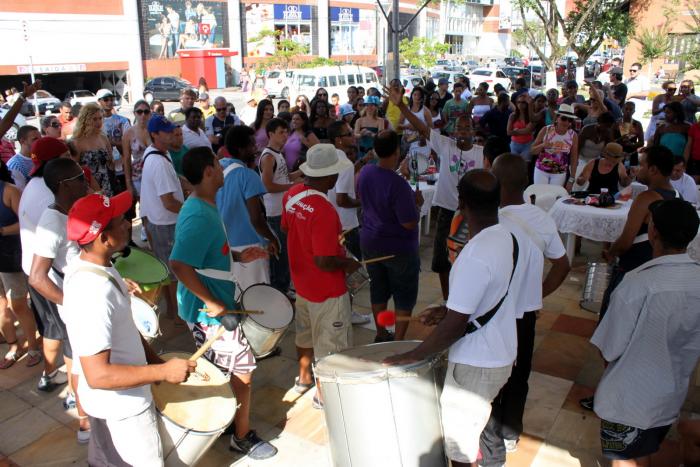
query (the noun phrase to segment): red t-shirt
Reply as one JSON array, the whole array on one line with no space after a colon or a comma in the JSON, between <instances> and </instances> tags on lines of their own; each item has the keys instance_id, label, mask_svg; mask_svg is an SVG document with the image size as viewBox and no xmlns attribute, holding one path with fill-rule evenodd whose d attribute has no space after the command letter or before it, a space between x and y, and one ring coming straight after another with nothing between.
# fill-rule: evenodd
<instances>
[{"instance_id":1,"label":"red t-shirt","mask_svg":"<svg viewBox=\"0 0 700 467\"><path fill-rule=\"evenodd\" d=\"M324 197L317 195L310 195L296 202L289 213L285 208L282 215L282 226L287 232L287 245L291 276L297 292L305 299L317 303L343 295L347 291L344 270L325 272L317 267L313 258L317 256L346 256L345 249L338 243L342 228L338 214L332 204ZM283 197L282 206L286 206L288 199L309 188L303 184L297 184L288 190Z\"/></svg>"},{"instance_id":2,"label":"red t-shirt","mask_svg":"<svg viewBox=\"0 0 700 467\"><path fill-rule=\"evenodd\" d=\"M691 150L690 159L695 160L700 160L700 123L695 123L691 125L689 131L688 136L692 138L692 143Z\"/></svg>"}]
</instances>

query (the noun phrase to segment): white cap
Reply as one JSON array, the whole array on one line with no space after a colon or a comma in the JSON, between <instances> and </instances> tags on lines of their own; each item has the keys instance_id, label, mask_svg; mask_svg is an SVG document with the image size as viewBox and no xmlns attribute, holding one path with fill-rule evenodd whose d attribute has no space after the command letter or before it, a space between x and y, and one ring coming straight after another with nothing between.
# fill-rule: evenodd
<instances>
[{"instance_id":1,"label":"white cap","mask_svg":"<svg viewBox=\"0 0 700 467\"><path fill-rule=\"evenodd\" d=\"M96 92L96 97L98 100L102 99L106 97L112 97L114 96L113 92L107 89L104 88L100 89Z\"/></svg>"}]
</instances>

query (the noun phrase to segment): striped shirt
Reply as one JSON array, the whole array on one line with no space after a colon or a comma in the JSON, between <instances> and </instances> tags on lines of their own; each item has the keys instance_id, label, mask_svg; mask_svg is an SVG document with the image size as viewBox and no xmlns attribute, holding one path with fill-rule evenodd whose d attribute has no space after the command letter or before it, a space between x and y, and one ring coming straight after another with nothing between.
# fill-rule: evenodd
<instances>
[{"instance_id":1,"label":"striped shirt","mask_svg":"<svg viewBox=\"0 0 700 467\"><path fill-rule=\"evenodd\" d=\"M11 173L16 185L21 189L25 187L30 177L30 173L33 167L33 162L31 158L18 153L7 161L7 166Z\"/></svg>"},{"instance_id":2,"label":"striped shirt","mask_svg":"<svg viewBox=\"0 0 700 467\"><path fill-rule=\"evenodd\" d=\"M686 254L662 256L651 260L628 273L612 295L609 310L591 339L592 343L598 347L609 364L596 391L594 409L599 418L641 429L670 425L676 420L687 394L690 377L700 357L700 263L695 262Z\"/></svg>"}]
</instances>

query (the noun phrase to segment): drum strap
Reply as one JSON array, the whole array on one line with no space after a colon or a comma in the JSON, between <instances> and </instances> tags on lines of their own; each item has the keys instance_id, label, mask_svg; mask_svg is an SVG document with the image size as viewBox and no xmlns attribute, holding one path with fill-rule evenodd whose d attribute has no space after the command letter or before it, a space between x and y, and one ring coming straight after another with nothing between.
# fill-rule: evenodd
<instances>
[{"instance_id":1,"label":"drum strap","mask_svg":"<svg viewBox=\"0 0 700 467\"><path fill-rule=\"evenodd\" d=\"M83 272L89 272L108 279L111 283L122 295L126 296L129 294L124 292L124 291L115 277L103 270L95 267L85 266L81 266L74 271L74 273Z\"/></svg>"},{"instance_id":2,"label":"drum strap","mask_svg":"<svg viewBox=\"0 0 700 467\"><path fill-rule=\"evenodd\" d=\"M510 287L518 261L519 250L519 246L515 236L511 233L513 248L513 266L508 286L506 292L499 302L490 310L483 315L468 323L464 335L471 334L487 324L495 315L502 305L508 295Z\"/></svg>"},{"instance_id":3,"label":"drum strap","mask_svg":"<svg viewBox=\"0 0 700 467\"><path fill-rule=\"evenodd\" d=\"M308 189L303 191L296 194L288 199L285 205L285 211L290 212L292 211L295 204L308 196L317 195L327 199L326 195L319 191L312 189Z\"/></svg>"}]
</instances>

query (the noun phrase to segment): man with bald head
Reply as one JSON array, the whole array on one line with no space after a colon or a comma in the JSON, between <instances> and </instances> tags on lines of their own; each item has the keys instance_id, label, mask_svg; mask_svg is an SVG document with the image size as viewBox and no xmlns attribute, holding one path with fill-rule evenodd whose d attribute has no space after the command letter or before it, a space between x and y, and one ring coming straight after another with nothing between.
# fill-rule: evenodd
<instances>
[{"instance_id":1,"label":"man with bald head","mask_svg":"<svg viewBox=\"0 0 700 467\"><path fill-rule=\"evenodd\" d=\"M241 122L237 115L227 112L228 104L225 97L219 96L214 101L214 114L206 118L205 123L205 132L211 143L215 155L224 144L223 135L224 129L231 126L241 125Z\"/></svg>"},{"instance_id":2,"label":"man with bald head","mask_svg":"<svg viewBox=\"0 0 700 467\"><path fill-rule=\"evenodd\" d=\"M514 235L520 245L530 244L530 256L525 259L524 265L528 273L515 301L517 340L517 359L510 378L493 402L491 416L481 438L482 459L479 464L484 467L500 467L506 463L506 452L514 451L523 428L522 420L528 391L528 381L531 369L535 333L536 311L542 308L542 299L553 292L565 279L570 269L569 262L555 223L546 212L534 205L523 203L523 193L528 184L527 164L518 154L506 153L496 157L491 170L500 183L500 198L499 223ZM552 267L544 279L544 257L550 260Z\"/></svg>"},{"instance_id":3,"label":"man with bald head","mask_svg":"<svg viewBox=\"0 0 700 467\"><path fill-rule=\"evenodd\" d=\"M389 363L419 361L449 348L449 363L441 399L441 408L446 452L455 467L476 465L481 433L488 421L491 411L491 403L508 379L517 353L516 319L517 301L526 282L527 263L532 247L530 242L518 242L515 236L499 223L498 211L501 200L501 191L498 179L491 172L481 169L472 169L459 180L458 189L459 208L467 222L471 238L456 259L449 276L450 288L446 305L427 309L420 317L424 324L438 324L433 332L413 351L387 359Z\"/></svg>"}]
</instances>

